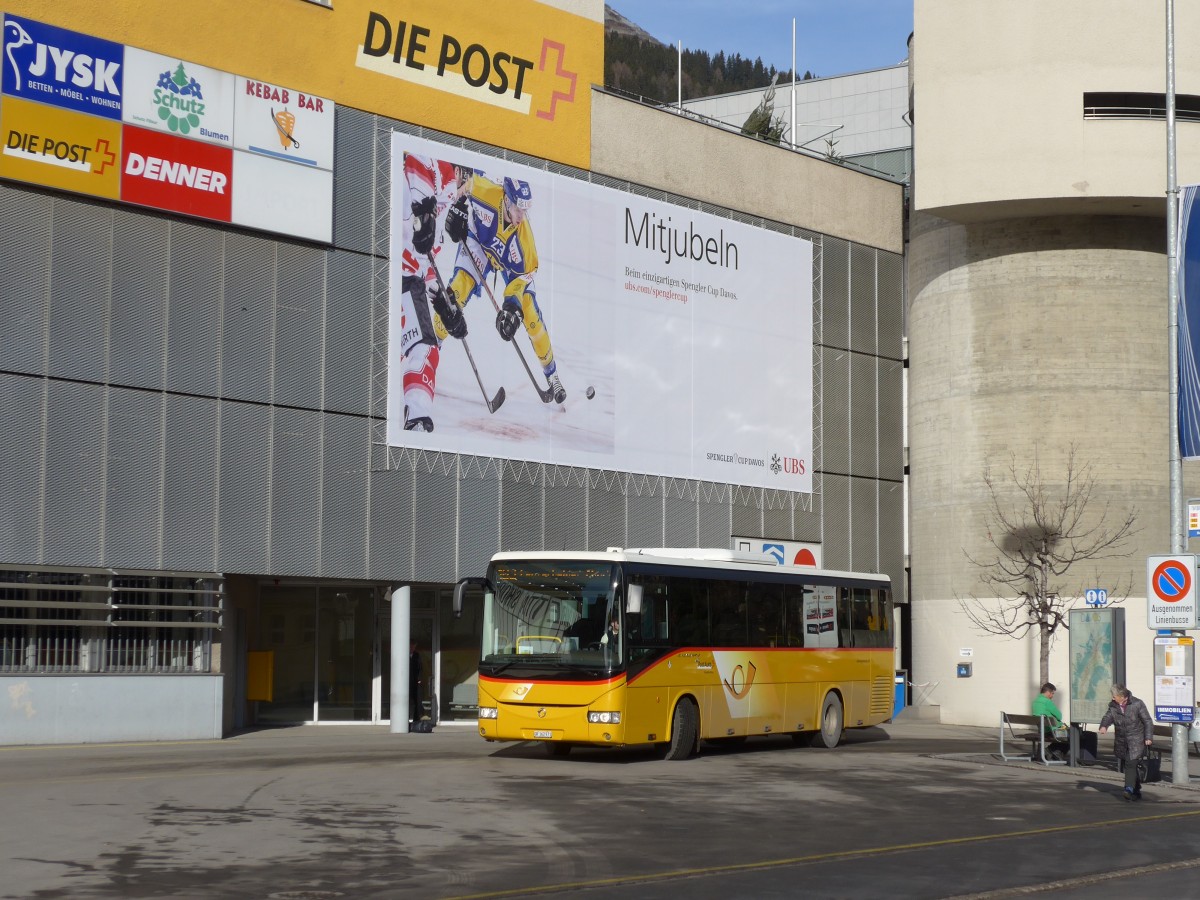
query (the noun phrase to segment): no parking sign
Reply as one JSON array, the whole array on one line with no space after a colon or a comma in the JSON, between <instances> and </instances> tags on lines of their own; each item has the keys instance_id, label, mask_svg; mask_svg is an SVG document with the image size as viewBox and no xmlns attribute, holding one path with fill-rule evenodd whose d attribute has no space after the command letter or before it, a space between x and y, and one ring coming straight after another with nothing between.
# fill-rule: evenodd
<instances>
[{"instance_id":1,"label":"no parking sign","mask_svg":"<svg viewBox=\"0 0 1200 900\"><path fill-rule=\"evenodd\" d=\"M1192 554L1176 554L1169 556L1149 556L1147 562L1147 625L1154 630L1183 630L1196 628L1196 592L1195 588L1196 556Z\"/></svg>"}]
</instances>

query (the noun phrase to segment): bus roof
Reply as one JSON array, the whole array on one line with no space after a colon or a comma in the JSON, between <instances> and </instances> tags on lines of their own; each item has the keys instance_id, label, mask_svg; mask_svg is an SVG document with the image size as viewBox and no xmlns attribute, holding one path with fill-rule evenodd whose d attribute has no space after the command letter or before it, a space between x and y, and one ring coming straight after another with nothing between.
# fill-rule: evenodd
<instances>
[{"instance_id":1,"label":"bus roof","mask_svg":"<svg viewBox=\"0 0 1200 900\"><path fill-rule=\"evenodd\" d=\"M683 564L704 568L744 571L760 571L777 570L797 575L824 575L832 577L861 579L889 583L888 576L877 573L855 572L821 569L813 567L778 564L770 559L745 552L719 548L609 548L604 551L507 551L494 554L492 562L519 561L635 562L642 564L676 566Z\"/></svg>"}]
</instances>

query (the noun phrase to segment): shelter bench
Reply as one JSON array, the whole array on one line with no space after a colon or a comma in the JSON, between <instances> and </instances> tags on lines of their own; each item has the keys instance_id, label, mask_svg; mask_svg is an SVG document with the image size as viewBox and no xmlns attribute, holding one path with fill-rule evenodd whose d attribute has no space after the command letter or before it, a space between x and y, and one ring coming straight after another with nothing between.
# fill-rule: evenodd
<instances>
[{"instance_id":1,"label":"shelter bench","mask_svg":"<svg viewBox=\"0 0 1200 900\"><path fill-rule=\"evenodd\" d=\"M1001 713L1000 733L1000 755L1003 760L1039 761L1045 765L1068 765L1068 759L1057 760L1050 757L1049 752L1055 740L1046 736L1046 717L1040 715ZM1006 752L1006 737L1009 742L1019 741L1028 742L1027 748L1021 753Z\"/></svg>"}]
</instances>

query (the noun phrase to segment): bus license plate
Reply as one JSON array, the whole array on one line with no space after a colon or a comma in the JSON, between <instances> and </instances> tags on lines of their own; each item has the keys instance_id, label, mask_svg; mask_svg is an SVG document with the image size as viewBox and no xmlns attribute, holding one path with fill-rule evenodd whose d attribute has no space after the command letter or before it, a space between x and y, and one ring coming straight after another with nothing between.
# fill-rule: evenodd
<instances>
[{"instance_id":1,"label":"bus license plate","mask_svg":"<svg viewBox=\"0 0 1200 900\"><path fill-rule=\"evenodd\" d=\"M536 739L551 739L553 735L552 731L548 730L535 730L532 736Z\"/></svg>"}]
</instances>

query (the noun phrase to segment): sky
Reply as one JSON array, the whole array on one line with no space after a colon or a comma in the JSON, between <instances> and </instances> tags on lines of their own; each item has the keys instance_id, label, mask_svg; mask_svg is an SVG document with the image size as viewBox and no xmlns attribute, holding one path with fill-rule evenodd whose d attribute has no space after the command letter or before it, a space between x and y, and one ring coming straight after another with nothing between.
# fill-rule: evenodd
<instances>
[{"instance_id":1,"label":"sky","mask_svg":"<svg viewBox=\"0 0 1200 900\"><path fill-rule=\"evenodd\" d=\"M672 46L681 40L685 49L735 53L751 60L761 57L765 65L790 70L792 61L792 18L796 19L796 70L801 76L806 70L821 78L895 65L907 58L907 40L913 29L913 0L608 0L608 5L659 40Z\"/></svg>"}]
</instances>

